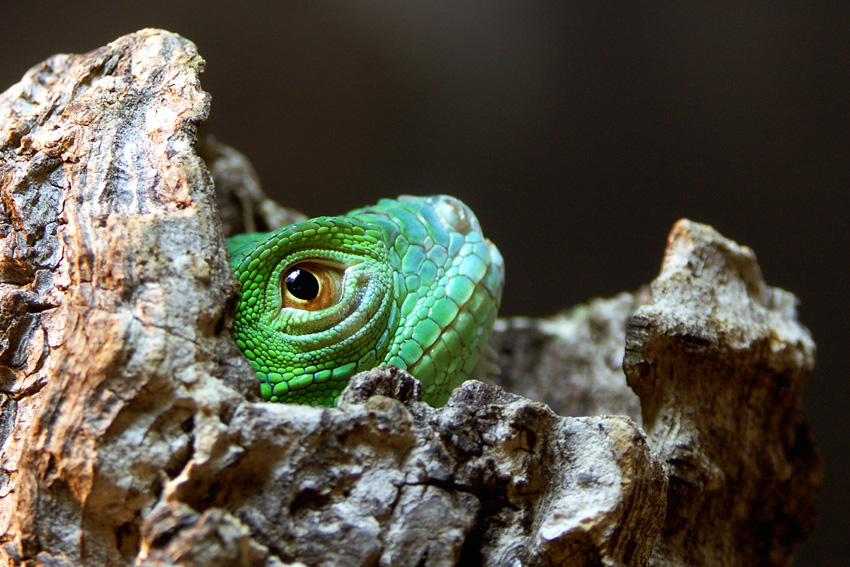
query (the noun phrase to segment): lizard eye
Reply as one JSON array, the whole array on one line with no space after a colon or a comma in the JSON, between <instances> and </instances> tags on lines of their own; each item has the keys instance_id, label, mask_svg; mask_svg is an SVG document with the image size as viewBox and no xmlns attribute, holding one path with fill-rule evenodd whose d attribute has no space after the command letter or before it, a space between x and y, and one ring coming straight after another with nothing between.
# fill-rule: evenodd
<instances>
[{"instance_id":1,"label":"lizard eye","mask_svg":"<svg viewBox=\"0 0 850 567\"><path fill-rule=\"evenodd\" d=\"M301 262L292 266L284 272L282 289L283 307L287 308L314 311L327 308L335 304L340 299L344 269L315 262Z\"/></svg>"}]
</instances>

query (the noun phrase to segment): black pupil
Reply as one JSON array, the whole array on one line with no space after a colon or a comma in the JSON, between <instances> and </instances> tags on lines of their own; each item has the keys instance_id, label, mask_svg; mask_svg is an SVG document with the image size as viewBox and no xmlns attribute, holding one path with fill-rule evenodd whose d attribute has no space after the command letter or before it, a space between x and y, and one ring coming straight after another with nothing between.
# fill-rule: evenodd
<instances>
[{"instance_id":1,"label":"black pupil","mask_svg":"<svg viewBox=\"0 0 850 567\"><path fill-rule=\"evenodd\" d=\"M299 299L304 300L311 300L316 298L319 293L319 283L316 277L308 271L296 268L288 272L285 277L285 281L286 287L290 294Z\"/></svg>"}]
</instances>

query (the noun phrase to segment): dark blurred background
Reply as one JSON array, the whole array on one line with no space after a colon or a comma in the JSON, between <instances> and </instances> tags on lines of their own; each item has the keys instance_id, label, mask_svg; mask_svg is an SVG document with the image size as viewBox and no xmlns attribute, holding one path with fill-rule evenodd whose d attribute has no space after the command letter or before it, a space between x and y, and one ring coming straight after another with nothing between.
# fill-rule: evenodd
<instances>
[{"instance_id":1,"label":"dark blurred background","mask_svg":"<svg viewBox=\"0 0 850 567\"><path fill-rule=\"evenodd\" d=\"M339 213L399 193L451 193L469 204L507 260L508 278L503 315L547 315L570 305L636 288L656 276L669 229L680 216L711 224L724 235L756 250L767 283L793 291L801 298L800 318L811 330L819 348L819 365L805 389L804 414L824 455L825 469L817 531L798 553L797 565L834 565L850 557L847 528L849 462L847 354L850 308L847 290L850 199L850 4L693 3L651 8L630 3L615 5L490 1L253 3L149 0L143 2L31 3L2 1L0 91L15 83L29 67L56 52L85 52L142 27L163 27L193 40L208 64L202 85L212 94L210 131L251 158L267 190L281 202L311 215Z\"/></svg>"}]
</instances>

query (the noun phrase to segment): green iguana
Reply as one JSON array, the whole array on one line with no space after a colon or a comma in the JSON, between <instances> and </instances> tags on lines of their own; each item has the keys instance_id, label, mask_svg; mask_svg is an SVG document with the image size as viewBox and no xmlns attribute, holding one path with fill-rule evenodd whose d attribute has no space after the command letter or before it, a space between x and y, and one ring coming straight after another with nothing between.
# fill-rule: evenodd
<instances>
[{"instance_id":1,"label":"green iguana","mask_svg":"<svg viewBox=\"0 0 850 567\"><path fill-rule=\"evenodd\" d=\"M236 311L235 340L258 374L262 395L267 401L332 406L353 374L385 363L405 369L422 382L424 399L433 405L443 405L452 391L487 359L482 356L495 321L504 283L504 262L496 247L483 236L478 221L470 209L456 198L441 195L428 197L401 196L397 200L383 199L373 206L351 211L346 216L321 217L289 225L272 232L237 235L228 239L231 264L242 287L242 297Z\"/></svg>"}]
</instances>

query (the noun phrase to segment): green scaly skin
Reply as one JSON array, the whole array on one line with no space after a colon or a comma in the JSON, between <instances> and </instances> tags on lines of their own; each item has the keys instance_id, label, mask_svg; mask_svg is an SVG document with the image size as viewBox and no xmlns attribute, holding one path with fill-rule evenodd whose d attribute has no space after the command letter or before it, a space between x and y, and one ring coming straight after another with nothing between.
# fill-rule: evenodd
<instances>
[{"instance_id":1,"label":"green scaly skin","mask_svg":"<svg viewBox=\"0 0 850 567\"><path fill-rule=\"evenodd\" d=\"M403 196L335 217L321 217L290 225L272 232L238 235L227 240L233 270L242 287L242 298L236 310L235 340L258 374L263 397L268 401L333 406L346 383L355 373L387 363L407 370L423 384L423 399L435 406L443 405L452 390L473 373L494 325L504 282L503 259L494 245L484 238L477 220L468 207L455 198L446 196L418 197ZM283 307L284 275L293 265L310 260L344 268L339 296L334 305L314 311Z\"/></svg>"}]
</instances>

